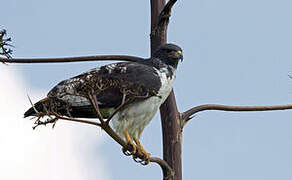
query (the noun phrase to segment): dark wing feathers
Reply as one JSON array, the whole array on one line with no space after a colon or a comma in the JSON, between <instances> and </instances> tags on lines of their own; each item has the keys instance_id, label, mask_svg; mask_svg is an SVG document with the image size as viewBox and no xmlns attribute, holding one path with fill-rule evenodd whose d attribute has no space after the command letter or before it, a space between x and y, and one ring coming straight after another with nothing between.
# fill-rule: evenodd
<instances>
[{"instance_id":1,"label":"dark wing feathers","mask_svg":"<svg viewBox=\"0 0 292 180\"><path fill-rule=\"evenodd\" d=\"M128 63L116 63L103 66L99 68L94 69L90 71L67 80L61 82L56 86L48 93L48 97L56 97L63 100L68 101L74 105L78 106L83 103L86 104L84 96L88 95L83 93L90 91L89 89L99 90L97 97L99 103L101 107L117 107L121 102L123 96L122 92L126 91L130 94L138 96L145 96L147 93L151 96L156 95L156 94L161 86L160 78L156 70L152 67L147 65L136 63L126 62Z\"/></svg>"},{"instance_id":2,"label":"dark wing feathers","mask_svg":"<svg viewBox=\"0 0 292 180\"><path fill-rule=\"evenodd\" d=\"M50 102L56 102L60 101L59 104L67 103L67 108L60 110L59 106L57 109L58 113L65 115L69 115L73 117L85 117L89 118L96 117L95 111L86 97L88 92L95 89L100 110L118 107L122 102L123 98L123 93L127 93L126 99L131 97L132 101L144 99L156 95L161 86L161 83L159 75L156 69L151 66L145 64L129 62L123 62L121 63L116 63L103 66L99 68L92 69L92 70L61 82L52 89L48 94L48 99L45 103L46 106L52 106ZM38 103L37 110L43 111L43 106ZM33 113L26 113L26 116L30 115Z\"/></svg>"}]
</instances>

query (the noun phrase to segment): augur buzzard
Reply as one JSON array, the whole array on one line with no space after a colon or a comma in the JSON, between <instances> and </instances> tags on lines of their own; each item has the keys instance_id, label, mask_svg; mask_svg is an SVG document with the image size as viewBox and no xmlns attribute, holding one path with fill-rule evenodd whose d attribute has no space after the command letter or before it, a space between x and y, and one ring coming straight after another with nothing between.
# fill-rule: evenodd
<instances>
[{"instance_id":1,"label":"augur buzzard","mask_svg":"<svg viewBox=\"0 0 292 180\"><path fill-rule=\"evenodd\" d=\"M134 152L138 147L148 159L150 155L144 150L139 141L142 132L145 127L151 120L160 106L168 96L172 89L173 82L175 77L175 73L179 60L182 60L182 50L179 46L172 44L165 44L158 49L151 58L136 62L125 62L109 64L104 66L98 67L87 72L69 79L62 81L51 90L46 97L38 102L31 108L25 112L24 117L32 116L36 116L40 113L46 113L53 111L63 116L78 118L97 118L96 110L92 105L87 96L89 92L93 92L97 101L100 112L103 118L109 118L121 104L126 103L123 107L118 110L111 120L112 126L116 133L134 147Z\"/></svg>"}]
</instances>

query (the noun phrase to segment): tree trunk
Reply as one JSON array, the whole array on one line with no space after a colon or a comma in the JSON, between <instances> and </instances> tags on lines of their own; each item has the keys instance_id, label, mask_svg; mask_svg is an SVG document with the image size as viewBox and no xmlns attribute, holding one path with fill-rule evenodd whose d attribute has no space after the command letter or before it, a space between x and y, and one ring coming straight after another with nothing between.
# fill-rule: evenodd
<instances>
[{"instance_id":1,"label":"tree trunk","mask_svg":"<svg viewBox=\"0 0 292 180\"><path fill-rule=\"evenodd\" d=\"M173 91L171 93L164 103L160 108L161 121L162 125L163 143L163 158L170 166L173 170L175 174L174 175L174 180L182 180L182 174L181 151L181 142L182 136L181 129L181 121L177 107L175 97ZM161 11L165 5L165 0L151 0L151 32L155 29L159 19L159 15ZM161 45L166 43L167 35L167 25L165 25L165 28L160 29L160 33L151 33L151 49L151 54L153 54L157 48Z\"/></svg>"}]
</instances>

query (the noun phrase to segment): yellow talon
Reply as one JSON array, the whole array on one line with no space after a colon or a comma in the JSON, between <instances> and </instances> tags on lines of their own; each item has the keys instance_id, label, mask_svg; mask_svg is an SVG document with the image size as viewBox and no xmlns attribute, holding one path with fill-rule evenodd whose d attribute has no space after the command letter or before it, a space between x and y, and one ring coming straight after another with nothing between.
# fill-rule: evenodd
<instances>
[{"instance_id":1,"label":"yellow talon","mask_svg":"<svg viewBox=\"0 0 292 180\"><path fill-rule=\"evenodd\" d=\"M137 146L138 150L140 150L144 157L143 156L143 160L146 161L142 164L146 165L150 162L150 160L149 162L150 156L151 154L147 152L141 144L139 140L140 139L135 138L134 140Z\"/></svg>"},{"instance_id":2,"label":"yellow talon","mask_svg":"<svg viewBox=\"0 0 292 180\"><path fill-rule=\"evenodd\" d=\"M128 146L129 147L125 148L124 149L124 146L122 150L124 154L128 156L132 155L136 153L136 147L131 138L129 134L127 128L124 132L124 135L126 139L126 142Z\"/></svg>"}]
</instances>

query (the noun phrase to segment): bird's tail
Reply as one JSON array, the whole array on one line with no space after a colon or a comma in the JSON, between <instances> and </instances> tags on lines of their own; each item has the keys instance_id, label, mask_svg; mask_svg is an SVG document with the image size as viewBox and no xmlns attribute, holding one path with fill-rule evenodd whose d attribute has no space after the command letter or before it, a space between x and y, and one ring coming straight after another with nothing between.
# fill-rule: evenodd
<instances>
[{"instance_id":1,"label":"bird's tail","mask_svg":"<svg viewBox=\"0 0 292 180\"><path fill-rule=\"evenodd\" d=\"M34 104L33 106L24 113L24 118L31 116L35 116L40 113L45 112L46 112L46 110L49 104L49 97L48 99L47 97L43 99Z\"/></svg>"}]
</instances>

